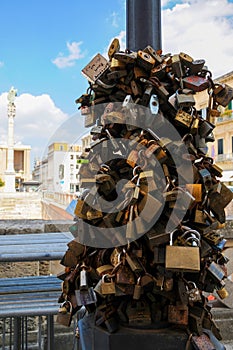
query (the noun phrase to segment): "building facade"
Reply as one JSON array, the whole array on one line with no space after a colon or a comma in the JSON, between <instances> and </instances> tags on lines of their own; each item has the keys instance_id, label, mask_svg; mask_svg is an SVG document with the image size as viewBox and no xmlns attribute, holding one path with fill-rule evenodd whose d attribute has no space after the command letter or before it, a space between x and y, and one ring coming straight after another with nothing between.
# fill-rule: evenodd
<instances>
[{"instance_id":1,"label":"building facade","mask_svg":"<svg viewBox=\"0 0 233 350\"><path fill-rule=\"evenodd\" d=\"M232 109L233 101L231 101L226 108L221 108L221 115L217 118L216 122L216 126L214 130L215 141L213 143L211 152L216 164L223 169L223 175L221 181L228 185L233 185L233 111ZM225 75L224 75L217 79L220 83L227 84L233 88L233 71Z\"/></svg>"},{"instance_id":2,"label":"building facade","mask_svg":"<svg viewBox=\"0 0 233 350\"><path fill-rule=\"evenodd\" d=\"M46 158L41 161L37 161L34 167L33 174L33 179L38 181L41 183L40 188L41 190L45 190L53 192L64 193L76 193L79 189L79 180L78 173L80 165L78 161L81 156L82 151L82 147L79 145L57 142L55 142L48 146L48 153Z\"/></svg>"},{"instance_id":3,"label":"building facade","mask_svg":"<svg viewBox=\"0 0 233 350\"><path fill-rule=\"evenodd\" d=\"M30 162L30 158L31 146L28 145L16 144L14 146L14 163L15 177L16 181L15 182L16 190L19 190L23 182L31 180ZM4 182L5 178L5 173L7 169L8 150L8 146L6 145L0 145L0 160L1 158L0 167L0 177Z\"/></svg>"}]
</instances>

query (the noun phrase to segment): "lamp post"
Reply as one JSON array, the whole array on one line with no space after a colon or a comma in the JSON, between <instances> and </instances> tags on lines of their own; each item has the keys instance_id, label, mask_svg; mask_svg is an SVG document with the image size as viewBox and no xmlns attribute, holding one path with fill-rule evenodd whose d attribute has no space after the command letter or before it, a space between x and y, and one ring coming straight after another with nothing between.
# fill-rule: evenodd
<instances>
[{"instance_id":1,"label":"lamp post","mask_svg":"<svg viewBox=\"0 0 233 350\"><path fill-rule=\"evenodd\" d=\"M162 49L161 36L161 0L127 0L126 15L126 40L127 48L131 50L136 51L144 49L148 45L152 46L156 50Z\"/></svg>"},{"instance_id":2,"label":"lamp post","mask_svg":"<svg viewBox=\"0 0 233 350\"><path fill-rule=\"evenodd\" d=\"M14 118L16 114L16 107L14 102L17 95L17 90L16 90L12 87L8 93L7 98L9 102L8 103L8 141L7 162L7 168L5 172L5 183L4 192L14 192L16 191L15 186L15 180L14 159Z\"/></svg>"}]
</instances>

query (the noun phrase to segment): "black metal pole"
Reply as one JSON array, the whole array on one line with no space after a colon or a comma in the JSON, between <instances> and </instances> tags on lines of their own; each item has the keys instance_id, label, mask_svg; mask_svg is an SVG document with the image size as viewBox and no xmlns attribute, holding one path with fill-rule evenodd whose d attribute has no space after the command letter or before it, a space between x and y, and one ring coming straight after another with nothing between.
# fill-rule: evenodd
<instances>
[{"instance_id":1,"label":"black metal pole","mask_svg":"<svg viewBox=\"0 0 233 350\"><path fill-rule=\"evenodd\" d=\"M155 50L162 49L161 38L161 0L127 0L126 17L126 38L127 48L133 51L137 51L140 49L144 49L148 45L152 46Z\"/></svg>"}]
</instances>

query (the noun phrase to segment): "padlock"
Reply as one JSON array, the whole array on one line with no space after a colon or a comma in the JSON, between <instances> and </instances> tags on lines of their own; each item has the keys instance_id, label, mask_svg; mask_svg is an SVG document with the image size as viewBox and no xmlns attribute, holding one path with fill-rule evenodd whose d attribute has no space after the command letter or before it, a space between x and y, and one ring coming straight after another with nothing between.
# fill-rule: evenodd
<instances>
[{"instance_id":1,"label":"padlock","mask_svg":"<svg viewBox=\"0 0 233 350\"><path fill-rule=\"evenodd\" d=\"M204 66L205 62L205 60L203 59L197 59L192 61L189 67L189 74L192 75L196 75L201 72Z\"/></svg>"},{"instance_id":2,"label":"padlock","mask_svg":"<svg viewBox=\"0 0 233 350\"><path fill-rule=\"evenodd\" d=\"M141 296L142 292L141 279L141 278L140 276L137 280L137 282L134 287L133 298L135 300L139 300Z\"/></svg>"},{"instance_id":3,"label":"padlock","mask_svg":"<svg viewBox=\"0 0 233 350\"><path fill-rule=\"evenodd\" d=\"M126 260L129 265L131 269L134 273L140 273L144 270L137 257L132 255L132 254L130 255L129 253L125 252L125 254ZM123 251L124 253L124 250Z\"/></svg>"},{"instance_id":4,"label":"padlock","mask_svg":"<svg viewBox=\"0 0 233 350\"><path fill-rule=\"evenodd\" d=\"M178 55L173 55L171 59L171 63L172 71L175 75L176 77L180 78L184 76L184 72L181 64L180 56Z\"/></svg>"},{"instance_id":5,"label":"padlock","mask_svg":"<svg viewBox=\"0 0 233 350\"><path fill-rule=\"evenodd\" d=\"M224 208L231 202L233 198L233 194L227 186L222 183L217 183L212 188L208 195L209 205L211 210L217 219L220 223L224 223L225 221L225 215ZM220 187L220 191L218 190L219 186L219 184L221 185Z\"/></svg>"},{"instance_id":6,"label":"padlock","mask_svg":"<svg viewBox=\"0 0 233 350\"><path fill-rule=\"evenodd\" d=\"M162 80L166 75L166 70L167 66L166 63L162 63L158 65L157 65L153 68L152 68L150 73L151 75L151 77L157 77L157 78Z\"/></svg>"},{"instance_id":7,"label":"padlock","mask_svg":"<svg viewBox=\"0 0 233 350\"><path fill-rule=\"evenodd\" d=\"M203 320L206 312L202 305L198 305L198 303L189 306L189 313L188 322L189 328L192 333L196 333L197 335L201 335L203 332Z\"/></svg>"},{"instance_id":8,"label":"padlock","mask_svg":"<svg viewBox=\"0 0 233 350\"><path fill-rule=\"evenodd\" d=\"M186 305L181 304L177 303L176 305L168 305L168 322L170 323L182 325L187 326L188 324L188 306Z\"/></svg>"},{"instance_id":9,"label":"padlock","mask_svg":"<svg viewBox=\"0 0 233 350\"><path fill-rule=\"evenodd\" d=\"M120 284L133 285L135 284L135 276L133 272L130 267L125 264L126 257L124 253L120 253L118 259L119 262L112 272L113 273L115 274L115 280L116 284Z\"/></svg>"},{"instance_id":10,"label":"padlock","mask_svg":"<svg viewBox=\"0 0 233 350\"><path fill-rule=\"evenodd\" d=\"M202 350L212 350L216 349L210 339L208 335L204 333L200 335L192 335L191 342L194 348L195 349Z\"/></svg>"},{"instance_id":11,"label":"padlock","mask_svg":"<svg viewBox=\"0 0 233 350\"><path fill-rule=\"evenodd\" d=\"M163 285L163 289L165 292L169 292L173 290L174 284L174 280L171 273L169 274L167 271L164 277Z\"/></svg>"},{"instance_id":12,"label":"padlock","mask_svg":"<svg viewBox=\"0 0 233 350\"><path fill-rule=\"evenodd\" d=\"M169 93L164 84L155 76L151 76L149 79L149 82L152 83L154 90L155 90L157 95L163 100L167 101L169 96ZM145 82L145 78L144 81L141 77L140 81L143 83Z\"/></svg>"},{"instance_id":13,"label":"padlock","mask_svg":"<svg viewBox=\"0 0 233 350\"><path fill-rule=\"evenodd\" d=\"M109 64L106 58L102 56L102 55L98 53L81 71L84 76L92 83L95 83L97 79L99 79L102 74L109 68Z\"/></svg>"},{"instance_id":14,"label":"padlock","mask_svg":"<svg viewBox=\"0 0 233 350\"><path fill-rule=\"evenodd\" d=\"M94 287L88 287L84 289L85 288L81 287L81 274L80 272L80 276L77 277L75 283L75 295L78 307L79 306L84 306L94 304L97 302L97 297L94 289L92 288Z\"/></svg>"},{"instance_id":15,"label":"padlock","mask_svg":"<svg viewBox=\"0 0 233 350\"><path fill-rule=\"evenodd\" d=\"M199 247L177 246L172 245L173 243L173 235L176 231L177 230L170 232L170 246L166 245L166 250L165 265L166 269L174 271L178 271L182 270L188 272L196 272L200 271L200 254Z\"/></svg>"},{"instance_id":16,"label":"padlock","mask_svg":"<svg viewBox=\"0 0 233 350\"><path fill-rule=\"evenodd\" d=\"M149 54L151 54L149 55L155 59L155 65L161 64L163 60L161 56L149 45L143 50L143 51Z\"/></svg>"},{"instance_id":17,"label":"padlock","mask_svg":"<svg viewBox=\"0 0 233 350\"><path fill-rule=\"evenodd\" d=\"M187 53L181 52L180 51L179 56L182 66L186 69L190 67L193 61L193 58L189 55Z\"/></svg>"},{"instance_id":18,"label":"padlock","mask_svg":"<svg viewBox=\"0 0 233 350\"><path fill-rule=\"evenodd\" d=\"M186 188L192 195L195 199L195 200L197 203L202 202L202 184L187 184L186 182Z\"/></svg>"},{"instance_id":19,"label":"padlock","mask_svg":"<svg viewBox=\"0 0 233 350\"><path fill-rule=\"evenodd\" d=\"M222 270L221 265L218 264L213 261L212 261L210 265L207 267L207 271L211 274L211 276L215 278L216 281L221 282L225 277L225 273L223 269Z\"/></svg>"},{"instance_id":20,"label":"padlock","mask_svg":"<svg viewBox=\"0 0 233 350\"><path fill-rule=\"evenodd\" d=\"M102 275L106 274L110 274L113 269L113 266L109 264L105 264L107 265L102 265L97 268L96 269L97 273L102 277Z\"/></svg>"},{"instance_id":21,"label":"padlock","mask_svg":"<svg viewBox=\"0 0 233 350\"><path fill-rule=\"evenodd\" d=\"M174 120L176 124L181 126L183 127L190 128L193 120L193 118L192 114L190 114L181 109L180 108L177 112L177 113Z\"/></svg>"},{"instance_id":22,"label":"padlock","mask_svg":"<svg viewBox=\"0 0 233 350\"><path fill-rule=\"evenodd\" d=\"M203 121L199 122L199 133L200 137L205 138L210 134L211 134L215 127L215 125L206 120L201 120Z\"/></svg>"},{"instance_id":23,"label":"padlock","mask_svg":"<svg viewBox=\"0 0 233 350\"><path fill-rule=\"evenodd\" d=\"M190 132L192 135L196 135L198 131L199 123L199 118L196 117L195 119L194 117L190 128Z\"/></svg>"},{"instance_id":24,"label":"padlock","mask_svg":"<svg viewBox=\"0 0 233 350\"><path fill-rule=\"evenodd\" d=\"M230 86L226 84L215 84L213 91L214 96L216 103L217 103L225 108L233 98L233 88ZM220 90L219 88L220 86Z\"/></svg>"},{"instance_id":25,"label":"padlock","mask_svg":"<svg viewBox=\"0 0 233 350\"><path fill-rule=\"evenodd\" d=\"M140 67L147 71L150 71L153 67L155 63L155 59L149 54L140 50L137 53L137 63L139 66Z\"/></svg>"},{"instance_id":26,"label":"padlock","mask_svg":"<svg viewBox=\"0 0 233 350\"><path fill-rule=\"evenodd\" d=\"M228 290L227 292L226 288L223 287L223 288L216 290L216 292L220 299L222 300L228 297L229 295Z\"/></svg>"},{"instance_id":27,"label":"padlock","mask_svg":"<svg viewBox=\"0 0 233 350\"><path fill-rule=\"evenodd\" d=\"M176 92L176 98L177 104L179 108L187 107L191 107L195 105L195 100L192 93L188 92L187 94L185 90L181 90Z\"/></svg>"},{"instance_id":28,"label":"padlock","mask_svg":"<svg viewBox=\"0 0 233 350\"><path fill-rule=\"evenodd\" d=\"M137 53L135 52L128 52L130 53L122 52L117 52L116 54L115 52L114 58L125 63L126 64L134 63L136 61L137 57Z\"/></svg>"},{"instance_id":29,"label":"padlock","mask_svg":"<svg viewBox=\"0 0 233 350\"><path fill-rule=\"evenodd\" d=\"M111 60L110 66L111 70L112 71L119 70L123 69L121 70L125 70L125 63L119 60L114 57Z\"/></svg>"},{"instance_id":30,"label":"padlock","mask_svg":"<svg viewBox=\"0 0 233 350\"><path fill-rule=\"evenodd\" d=\"M190 89L195 92L200 92L209 88L210 83L209 80L203 77L195 75L191 75L189 76L182 79L182 80L184 87L185 88Z\"/></svg>"},{"instance_id":31,"label":"padlock","mask_svg":"<svg viewBox=\"0 0 233 350\"><path fill-rule=\"evenodd\" d=\"M213 184L212 183L212 178L210 172L206 169L201 169L200 168L199 173L202 178L202 179L204 186L205 190L208 191L211 189Z\"/></svg>"},{"instance_id":32,"label":"padlock","mask_svg":"<svg viewBox=\"0 0 233 350\"><path fill-rule=\"evenodd\" d=\"M119 40L118 38L114 38L111 43L108 50L108 56L110 61L113 58L114 54L120 50L120 45Z\"/></svg>"},{"instance_id":33,"label":"padlock","mask_svg":"<svg viewBox=\"0 0 233 350\"><path fill-rule=\"evenodd\" d=\"M67 301L65 301L60 307L58 311L57 318L56 317L56 322L64 326L68 327L71 325L72 317L72 306L71 302ZM66 308L66 312L65 310Z\"/></svg>"},{"instance_id":34,"label":"padlock","mask_svg":"<svg viewBox=\"0 0 233 350\"><path fill-rule=\"evenodd\" d=\"M151 316L149 304L144 300L140 299L142 300L135 300L129 301L126 307L126 314L128 318L128 322L130 326L142 326L140 327L152 325L151 324Z\"/></svg>"},{"instance_id":35,"label":"padlock","mask_svg":"<svg viewBox=\"0 0 233 350\"><path fill-rule=\"evenodd\" d=\"M209 96L209 100L207 110L207 115L206 120L209 121L214 118L219 117L221 113L217 103L216 104L215 96L213 96L213 90L211 89L212 90L208 90Z\"/></svg>"},{"instance_id":36,"label":"padlock","mask_svg":"<svg viewBox=\"0 0 233 350\"><path fill-rule=\"evenodd\" d=\"M114 294L116 293L115 282L113 281L113 277L111 277L111 275L106 274L102 276L101 285L101 293L104 295Z\"/></svg>"},{"instance_id":37,"label":"padlock","mask_svg":"<svg viewBox=\"0 0 233 350\"><path fill-rule=\"evenodd\" d=\"M201 297L200 291L199 290L194 282L190 281L188 281L186 287L187 285L187 290L188 298L190 303L198 302L202 300Z\"/></svg>"},{"instance_id":38,"label":"padlock","mask_svg":"<svg viewBox=\"0 0 233 350\"><path fill-rule=\"evenodd\" d=\"M74 212L75 215L82 219L86 219L87 218L86 214L88 210L88 207L84 200L80 199L78 199L77 202Z\"/></svg>"}]
</instances>

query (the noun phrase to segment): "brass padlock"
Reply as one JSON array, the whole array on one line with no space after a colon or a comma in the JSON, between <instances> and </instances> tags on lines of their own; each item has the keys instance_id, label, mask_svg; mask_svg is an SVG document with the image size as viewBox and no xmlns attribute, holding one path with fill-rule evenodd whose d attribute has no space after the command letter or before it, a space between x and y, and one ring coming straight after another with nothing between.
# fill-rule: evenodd
<instances>
[{"instance_id":1,"label":"brass padlock","mask_svg":"<svg viewBox=\"0 0 233 350\"><path fill-rule=\"evenodd\" d=\"M114 54L120 50L120 45L119 40L118 38L114 38L111 43L108 50L108 55L110 62L112 58L113 58Z\"/></svg>"},{"instance_id":2,"label":"brass padlock","mask_svg":"<svg viewBox=\"0 0 233 350\"><path fill-rule=\"evenodd\" d=\"M177 230L171 232L170 237L170 243L169 247L167 244L166 249L165 266L167 270L179 271L196 272L200 271L200 253L199 248L198 246L194 247L186 246L174 246L173 243L173 235Z\"/></svg>"},{"instance_id":3,"label":"brass padlock","mask_svg":"<svg viewBox=\"0 0 233 350\"><path fill-rule=\"evenodd\" d=\"M101 282L101 292L103 295L114 294L116 293L115 282L113 281L113 277L110 275L106 274L104 275L103 276Z\"/></svg>"},{"instance_id":4,"label":"brass padlock","mask_svg":"<svg viewBox=\"0 0 233 350\"><path fill-rule=\"evenodd\" d=\"M65 301L60 307L58 311L57 318L56 317L56 322L64 326L69 327L71 323L72 319L72 306L71 302L67 301Z\"/></svg>"},{"instance_id":5,"label":"brass padlock","mask_svg":"<svg viewBox=\"0 0 233 350\"><path fill-rule=\"evenodd\" d=\"M176 116L174 120L177 124L183 127L190 128L191 124L192 124L193 118L192 114L190 114L181 109L180 108L177 112Z\"/></svg>"}]
</instances>

